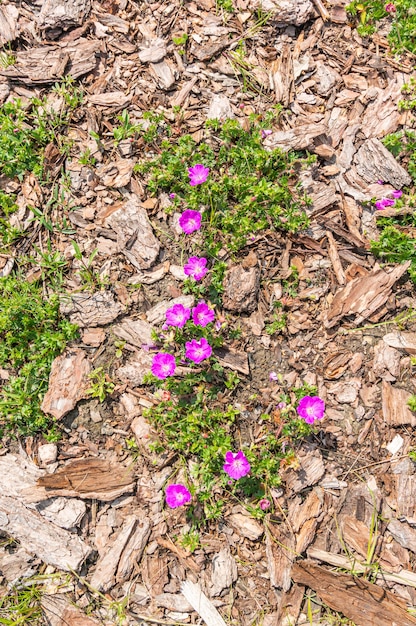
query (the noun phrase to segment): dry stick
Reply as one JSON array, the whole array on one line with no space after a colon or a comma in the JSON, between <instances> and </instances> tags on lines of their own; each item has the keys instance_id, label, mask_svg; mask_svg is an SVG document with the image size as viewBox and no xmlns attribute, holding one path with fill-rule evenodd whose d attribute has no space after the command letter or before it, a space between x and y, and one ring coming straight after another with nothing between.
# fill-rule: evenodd
<instances>
[{"instance_id":1,"label":"dry stick","mask_svg":"<svg viewBox=\"0 0 416 626\"><path fill-rule=\"evenodd\" d=\"M323 20L326 21L330 19L330 15L328 11L321 1L322 0L313 0L313 5L314 3L315 7L320 14Z\"/></svg>"}]
</instances>

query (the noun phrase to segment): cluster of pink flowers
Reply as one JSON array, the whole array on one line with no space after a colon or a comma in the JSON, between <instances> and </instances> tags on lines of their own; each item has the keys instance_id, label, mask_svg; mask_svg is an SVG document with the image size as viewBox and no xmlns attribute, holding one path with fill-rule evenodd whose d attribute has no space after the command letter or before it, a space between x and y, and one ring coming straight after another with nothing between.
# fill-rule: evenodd
<instances>
[{"instance_id":1,"label":"cluster of pink flowers","mask_svg":"<svg viewBox=\"0 0 416 626\"><path fill-rule=\"evenodd\" d=\"M388 207L396 205L395 204L396 200L400 198L401 197L403 192L400 190L394 190L388 194L392 196L392 198L384 197L379 200L378 199L375 203L375 208L378 210L382 210Z\"/></svg>"},{"instance_id":2,"label":"cluster of pink flowers","mask_svg":"<svg viewBox=\"0 0 416 626\"><path fill-rule=\"evenodd\" d=\"M228 451L225 455L225 462L223 466L223 469L232 479L237 480L247 475L250 471L250 465L244 453L241 450L235 453ZM181 484L171 484L166 488L165 497L167 505L171 508L176 508L186 504L191 501L191 495L187 488ZM262 510L265 510L270 507L270 501L266 499L259 501L259 505Z\"/></svg>"},{"instance_id":3,"label":"cluster of pink flowers","mask_svg":"<svg viewBox=\"0 0 416 626\"><path fill-rule=\"evenodd\" d=\"M163 328L174 327L183 328L192 315L192 320L195 326L205 327L215 319L215 313L205 302L201 301L192 310L179 303L170 308L166 312L166 321ZM185 343L185 357L198 364L212 355L212 348L204 337L199 340L194 339ZM174 375L176 367L175 357L168 353L160 353L154 356L151 371L157 378L162 379ZM184 273L196 281L202 280L208 272L207 259L203 257L191 256L184 266ZM190 234L201 229L202 217L200 212L188 209L183 212L179 219L179 224L185 234ZM199 163L188 169L191 187L206 182L210 170ZM171 199L175 199L175 194L170 194Z\"/></svg>"}]
</instances>

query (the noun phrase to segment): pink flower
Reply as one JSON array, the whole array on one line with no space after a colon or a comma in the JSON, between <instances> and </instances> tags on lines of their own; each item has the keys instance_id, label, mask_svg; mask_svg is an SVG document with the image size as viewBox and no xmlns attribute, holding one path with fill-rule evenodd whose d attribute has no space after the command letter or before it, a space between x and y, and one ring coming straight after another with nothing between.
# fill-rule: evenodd
<instances>
[{"instance_id":1,"label":"pink flower","mask_svg":"<svg viewBox=\"0 0 416 626\"><path fill-rule=\"evenodd\" d=\"M159 379L164 379L168 377L173 375L175 371L176 365L174 356L168 353L158 353L154 356L151 368L152 373Z\"/></svg>"},{"instance_id":2,"label":"pink flower","mask_svg":"<svg viewBox=\"0 0 416 626\"><path fill-rule=\"evenodd\" d=\"M225 455L225 463L223 466L223 470L232 478L236 480L245 476L250 472L250 465L247 459L242 451L235 453L228 451Z\"/></svg>"},{"instance_id":3,"label":"pink flower","mask_svg":"<svg viewBox=\"0 0 416 626\"><path fill-rule=\"evenodd\" d=\"M206 359L210 357L212 353L212 348L204 337L199 340L200 341L194 340L185 343L186 352L185 350L185 357L195 362L195 363L199 363Z\"/></svg>"},{"instance_id":4,"label":"pink flower","mask_svg":"<svg viewBox=\"0 0 416 626\"><path fill-rule=\"evenodd\" d=\"M176 508L184 505L191 501L192 497L189 491L184 485L180 484L170 484L166 489L165 496L167 505L171 508Z\"/></svg>"},{"instance_id":5,"label":"pink flower","mask_svg":"<svg viewBox=\"0 0 416 626\"><path fill-rule=\"evenodd\" d=\"M190 317L191 313L190 309L181 304L176 304L166 311L166 322L168 326L173 326L182 328L186 323Z\"/></svg>"},{"instance_id":6,"label":"pink flower","mask_svg":"<svg viewBox=\"0 0 416 626\"><path fill-rule=\"evenodd\" d=\"M385 5L385 11L389 13L394 13L396 12L396 8L394 4L393 3L389 3Z\"/></svg>"},{"instance_id":7,"label":"pink flower","mask_svg":"<svg viewBox=\"0 0 416 626\"><path fill-rule=\"evenodd\" d=\"M273 371L271 372L270 372L269 376L269 380L272 381L277 381L278 379L277 373Z\"/></svg>"},{"instance_id":8,"label":"pink flower","mask_svg":"<svg viewBox=\"0 0 416 626\"><path fill-rule=\"evenodd\" d=\"M306 396L301 399L297 408L297 412L299 416L303 419L309 424L313 424L315 420L319 420L323 418L325 409L325 404L323 400L317 396Z\"/></svg>"},{"instance_id":9,"label":"pink flower","mask_svg":"<svg viewBox=\"0 0 416 626\"><path fill-rule=\"evenodd\" d=\"M179 219L179 224L183 231L187 234L189 234L200 229L201 225L201 212L188 209L184 211Z\"/></svg>"},{"instance_id":10,"label":"pink flower","mask_svg":"<svg viewBox=\"0 0 416 626\"><path fill-rule=\"evenodd\" d=\"M261 499L259 502L259 507L263 510L267 510L271 505L270 501L267 499Z\"/></svg>"},{"instance_id":11,"label":"pink flower","mask_svg":"<svg viewBox=\"0 0 416 626\"><path fill-rule=\"evenodd\" d=\"M375 182L378 184L383 185L384 183L384 181L380 179Z\"/></svg>"},{"instance_id":12,"label":"pink flower","mask_svg":"<svg viewBox=\"0 0 416 626\"><path fill-rule=\"evenodd\" d=\"M403 194L404 193L400 190L393 190L391 193L392 197L395 199L399 199Z\"/></svg>"},{"instance_id":13,"label":"pink flower","mask_svg":"<svg viewBox=\"0 0 416 626\"><path fill-rule=\"evenodd\" d=\"M174 199L176 197L176 193L170 193L169 196L170 199Z\"/></svg>"},{"instance_id":14,"label":"pink flower","mask_svg":"<svg viewBox=\"0 0 416 626\"><path fill-rule=\"evenodd\" d=\"M209 173L210 169L205 167L201 164L196 164L196 165L188 169L188 172L190 180L190 185L195 186L203 183L207 180Z\"/></svg>"},{"instance_id":15,"label":"pink flower","mask_svg":"<svg viewBox=\"0 0 416 626\"><path fill-rule=\"evenodd\" d=\"M263 129L261 132L261 136L263 139L272 134L273 131L269 129Z\"/></svg>"},{"instance_id":16,"label":"pink flower","mask_svg":"<svg viewBox=\"0 0 416 626\"><path fill-rule=\"evenodd\" d=\"M194 324L204 327L215 319L215 315L214 311L210 308L208 306L205 302L200 302L197 306L192 309L192 315Z\"/></svg>"},{"instance_id":17,"label":"pink flower","mask_svg":"<svg viewBox=\"0 0 416 626\"><path fill-rule=\"evenodd\" d=\"M386 208L387 207L392 206L395 204L395 200L388 198L382 198L382 199L375 202L375 208L378 210L382 210Z\"/></svg>"},{"instance_id":18,"label":"pink flower","mask_svg":"<svg viewBox=\"0 0 416 626\"><path fill-rule=\"evenodd\" d=\"M188 276L193 277L195 281L201 280L205 276L208 271L206 267L207 263L207 259L203 257L196 257L194 256L189 258L188 262L184 266L184 273Z\"/></svg>"}]
</instances>

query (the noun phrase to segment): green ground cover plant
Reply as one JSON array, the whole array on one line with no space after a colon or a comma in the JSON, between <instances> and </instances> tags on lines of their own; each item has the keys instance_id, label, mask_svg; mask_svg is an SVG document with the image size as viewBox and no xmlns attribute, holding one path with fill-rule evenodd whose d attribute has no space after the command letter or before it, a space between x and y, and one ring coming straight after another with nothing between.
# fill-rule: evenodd
<instances>
[{"instance_id":1,"label":"green ground cover plant","mask_svg":"<svg viewBox=\"0 0 416 626\"><path fill-rule=\"evenodd\" d=\"M401 53L406 51L416 54L416 10L414 0L396 0L393 2L389 2L377 0L353 0L346 8L351 15L356 17L358 21L357 30L361 36L367 36L373 34L377 29L377 22L384 18L389 17L391 20L391 28L388 36L388 40L392 50L395 53Z\"/></svg>"},{"instance_id":2,"label":"green ground cover plant","mask_svg":"<svg viewBox=\"0 0 416 626\"><path fill-rule=\"evenodd\" d=\"M204 141L198 143L189 135L183 135L178 139L164 137L160 142L160 154L152 159L143 159L135 169L147 177L148 190L153 196L163 192L170 194L173 200L172 209L180 210L185 207L192 210L203 210L203 219L205 231L205 249L208 254L215 256L224 245L234 253L246 246L249 238L266 229L278 229L294 233L308 226L308 219L304 209L308 204L308 200L297 183L296 173L311 160L295 152L286 153L278 149L269 151L264 148L262 134L263 126L271 124L273 114L262 124L256 123L253 117L250 127L246 132L236 120L228 120L222 125L216 120L207 122ZM199 163L203 163L213 173L202 188L189 186L185 164Z\"/></svg>"},{"instance_id":3,"label":"green ground cover plant","mask_svg":"<svg viewBox=\"0 0 416 626\"><path fill-rule=\"evenodd\" d=\"M29 435L39 432L53 434L53 423L39 408L48 386L48 381L51 365L55 357L62 353L67 343L77 336L77 328L59 315L59 298L55 295L46 300L43 296L42 287L35 283L29 283L19 274L0 279L0 366L9 372L9 378L1 389L0 404L0 435L6 432L24 435Z\"/></svg>"}]
</instances>

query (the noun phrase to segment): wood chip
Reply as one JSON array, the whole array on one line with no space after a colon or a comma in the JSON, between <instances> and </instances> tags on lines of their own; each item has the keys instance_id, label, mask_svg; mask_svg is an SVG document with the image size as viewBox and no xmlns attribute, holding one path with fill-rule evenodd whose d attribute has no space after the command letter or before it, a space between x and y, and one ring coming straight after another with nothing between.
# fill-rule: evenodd
<instances>
[{"instance_id":1,"label":"wood chip","mask_svg":"<svg viewBox=\"0 0 416 626\"><path fill-rule=\"evenodd\" d=\"M380 179L393 185L396 189L400 189L405 186L410 185L412 179L405 169L398 163L389 150L377 139L372 138L364 142L356 154L354 160L358 174L368 183L373 183Z\"/></svg>"},{"instance_id":2,"label":"wood chip","mask_svg":"<svg viewBox=\"0 0 416 626\"><path fill-rule=\"evenodd\" d=\"M237 565L235 559L231 554L229 548L225 548L212 557L212 569L211 578L210 595L213 596L220 595L223 590L231 587L233 583L237 580Z\"/></svg>"},{"instance_id":3,"label":"wood chip","mask_svg":"<svg viewBox=\"0 0 416 626\"><path fill-rule=\"evenodd\" d=\"M409 425L413 427L416 426L416 415L411 411L407 405L407 401L412 395L404 389L393 387L390 383L383 379L382 388L382 407L383 417L386 423L392 426Z\"/></svg>"},{"instance_id":4,"label":"wood chip","mask_svg":"<svg viewBox=\"0 0 416 626\"><path fill-rule=\"evenodd\" d=\"M181 588L182 593L197 613L204 621L207 626L226 626L226 624L212 603L202 591L199 585L188 580L182 583Z\"/></svg>"},{"instance_id":5,"label":"wood chip","mask_svg":"<svg viewBox=\"0 0 416 626\"><path fill-rule=\"evenodd\" d=\"M121 324L113 326L112 331L118 337L135 346L140 347L144 344L149 345L153 345L152 332L152 326L146 321L139 319L134 320L130 318L125 318Z\"/></svg>"},{"instance_id":6,"label":"wood chip","mask_svg":"<svg viewBox=\"0 0 416 626\"><path fill-rule=\"evenodd\" d=\"M37 20L39 28L45 30L53 30L55 35L61 31L76 26L82 25L86 19L91 8L91 0L44 0L40 11Z\"/></svg>"},{"instance_id":7,"label":"wood chip","mask_svg":"<svg viewBox=\"0 0 416 626\"><path fill-rule=\"evenodd\" d=\"M249 375L250 371L248 357L247 353L237 351L232 349L224 348L218 348L214 349L214 355L218 358L219 362L222 366L239 372L245 375Z\"/></svg>"},{"instance_id":8,"label":"wood chip","mask_svg":"<svg viewBox=\"0 0 416 626\"><path fill-rule=\"evenodd\" d=\"M416 333L412 332L403 332L395 331L397 332L388 333L383 336L383 341L389 346L406 351L408 354L415 355L416 353Z\"/></svg>"},{"instance_id":9,"label":"wood chip","mask_svg":"<svg viewBox=\"0 0 416 626\"><path fill-rule=\"evenodd\" d=\"M293 561L296 555L294 537L288 530L283 527L269 523L268 530L265 535L266 541L266 549L267 563L270 579L270 584L274 587L284 591L288 591L291 585L291 572Z\"/></svg>"},{"instance_id":10,"label":"wood chip","mask_svg":"<svg viewBox=\"0 0 416 626\"><path fill-rule=\"evenodd\" d=\"M78 401L84 397L89 384L88 375L91 370L91 365L85 352L78 348L74 348L53 360L49 380L48 389L41 404L41 408L45 413L53 415L56 419L60 419L75 407Z\"/></svg>"},{"instance_id":11,"label":"wood chip","mask_svg":"<svg viewBox=\"0 0 416 626\"><path fill-rule=\"evenodd\" d=\"M325 604L354 621L357 626L367 626L372 623L382 626L390 626L394 624L402 626L416 626L416 619L407 612L405 602L389 591L367 581L363 578L357 579L351 575L331 572L308 561L293 564L292 576L293 580L314 590Z\"/></svg>"},{"instance_id":12,"label":"wood chip","mask_svg":"<svg viewBox=\"0 0 416 626\"><path fill-rule=\"evenodd\" d=\"M133 478L133 468L114 464L100 458L85 458L72 461L54 473L38 478L37 485L45 488L47 497L52 495L75 496L85 499L96 499L102 501L111 501L123 494L133 492L135 485Z\"/></svg>"},{"instance_id":13,"label":"wood chip","mask_svg":"<svg viewBox=\"0 0 416 626\"><path fill-rule=\"evenodd\" d=\"M262 526L254 519L240 513L236 513L228 516L226 519L227 524L231 526L238 534L252 541L257 541L262 536L264 531Z\"/></svg>"},{"instance_id":14,"label":"wood chip","mask_svg":"<svg viewBox=\"0 0 416 626\"><path fill-rule=\"evenodd\" d=\"M350 281L345 287L337 291L330 308L326 313L326 317L324 324L326 328L330 328L336 325L344 316L356 315L354 322L357 325L369 317L383 305L390 295L394 284L405 272L409 268L410 261L394 268L388 273L382 269L376 268L367 275Z\"/></svg>"},{"instance_id":15,"label":"wood chip","mask_svg":"<svg viewBox=\"0 0 416 626\"><path fill-rule=\"evenodd\" d=\"M45 624L49 626L97 626L101 623L92 617L87 616L83 611L75 606L70 599L63 594L53 594L55 595L42 594L41 600L41 604L45 620Z\"/></svg>"},{"instance_id":16,"label":"wood chip","mask_svg":"<svg viewBox=\"0 0 416 626\"><path fill-rule=\"evenodd\" d=\"M313 139L322 134L326 134L328 130L326 124L309 124L307 125L299 125L294 128L287 131L281 131L273 133L264 140L264 147L267 149L272 149L279 148L284 151L288 151L292 149L297 150L307 149L309 147L313 144Z\"/></svg>"},{"instance_id":17,"label":"wood chip","mask_svg":"<svg viewBox=\"0 0 416 626\"><path fill-rule=\"evenodd\" d=\"M73 294L69 296L66 296L61 299L60 308L61 313L69 316L72 323L77 325L82 328L88 327L103 326L115 320L123 309L122 305L114 300L114 295L109 291L100 291L90 295L86 292Z\"/></svg>"}]
</instances>

